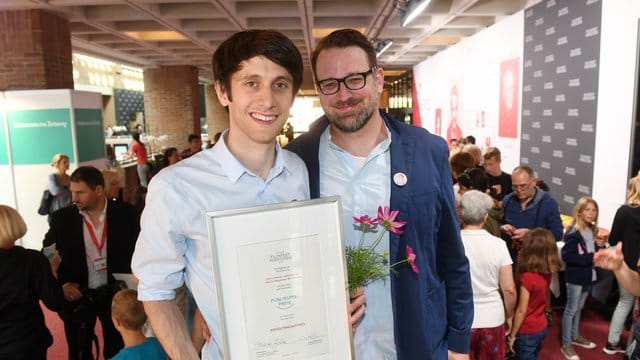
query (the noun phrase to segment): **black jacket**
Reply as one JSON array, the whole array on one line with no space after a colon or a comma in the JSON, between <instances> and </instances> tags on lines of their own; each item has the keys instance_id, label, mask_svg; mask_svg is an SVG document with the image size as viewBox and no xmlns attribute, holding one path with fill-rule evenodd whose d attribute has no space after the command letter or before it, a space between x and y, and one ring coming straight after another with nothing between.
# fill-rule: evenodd
<instances>
[{"instance_id":1,"label":"black jacket","mask_svg":"<svg viewBox=\"0 0 640 360\"><path fill-rule=\"evenodd\" d=\"M593 278L594 266L593 258L594 252L588 252L584 238L579 231L573 229L566 234L564 240L565 243L561 252L562 258L566 265L565 272L565 279L567 283L578 285L587 285L594 282Z\"/></svg>"},{"instance_id":2,"label":"black jacket","mask_svg":"<svg viewBox=\"0 0 640 360\"><path fill-rule=\"evenodd\" d=\"M51 224L43 243L45 247L55 243L61 257L61 262L58 272L58 282L62 285L68 282L78 283L82 289L86 289L88 285L88 273L83 234L83 217L75 206L71 206L62 209L52 214ZM138 213L132 205L118 201L108 201L106 217L107 217L107 267L109 284L113 284L115 280L111 274L115 273L131 273L131 260L140 228Z\"/></svg>"},{"instance_id":3,"label":"black jacket","mask_svg":"<svg viewBox=\"0 0 640 360\"><path fill-rule=\"evenodd\" d=\"M37 251L25 249L19 246L8 249L0 249L0 359L27 359L39 350L44 350L52 344L52 337L46 326L40 303L40 299L52 311L60 312L64 301L61 289L53 277L49 263L44 255Z\"/></svg>"}]
</instances>

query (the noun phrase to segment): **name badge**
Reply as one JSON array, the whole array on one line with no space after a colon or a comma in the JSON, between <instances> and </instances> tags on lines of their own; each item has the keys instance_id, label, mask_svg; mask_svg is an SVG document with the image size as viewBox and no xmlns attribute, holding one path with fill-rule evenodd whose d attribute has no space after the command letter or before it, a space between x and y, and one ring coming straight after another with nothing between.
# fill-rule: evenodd
<instances>
[{"instance_id":1,"label":"name badge","mask_svg":"<svg viewBox=\"0 0 640 360\"><path fill-rule=\"evenodd\" d=\"M100 259L95 259L93 262L94 270L97 271L102 271L106 270L107 266L107 260L103 258L98 258Z\"/></svg>"}]
</instances>

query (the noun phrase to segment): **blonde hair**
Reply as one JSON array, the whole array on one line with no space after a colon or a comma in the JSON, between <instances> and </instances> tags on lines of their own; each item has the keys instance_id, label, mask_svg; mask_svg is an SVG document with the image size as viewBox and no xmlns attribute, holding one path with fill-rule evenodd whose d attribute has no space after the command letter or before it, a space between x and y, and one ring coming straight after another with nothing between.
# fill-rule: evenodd
<instances>
[{"instance_id":1,"label":"blonde hair","mask_svg":"<svg viewBox=\"0 0 640 360\"><path fill-rule=\"evenodd\" d=\"M592 197L584 196L579 199L574 208L573 215L573 225L576 230L581 232L590 227L594 235L597 234L597 224L599 213L599 207L596 201ZM589 204L594 204L596 211L596 217L593 224L585 222L580 215L585 209Z\"/></svg>"},{"instance_id":2,"label":"blonde hair","mask_svg":"<svg viewBox=\"0 0 640 360\"><path fill-rule=\"evenodd\" d=\"M142 303L137 298L137 291L130 289L122 289L115 294L112 300L111 310L112 316L115 319L126 329L131 330L140 330L148 318L147 317Z\"/></svg>"},{"instance_id":3,"label":"blonde hair","mask_svg":"<svg viewBox=\"0 0 640 360\"><path fill-rule=\"evenodd\" d=\"M51 162L51 166L55 167L64 159L69 160L69 158L67 155L60 153L54 155Z\"/></svg>"},{"instance_id":4,"label":"blonde hair","mask_svg":"<svg viewBox=\"0 0 640 360\"><path fill-rule=\"evenodd\" d=\"M500 150L496 147L488 147L485 152L483 156L483 157L485 161L487 160L494 159L499 162L501 162L501 154Z\"/></svg>"},{"instance_id":5,"label":"blonde hair","mask_svg":"<svg viewBox=\"0 0 640 360\"><path fill-rule=\"evenodd\" d=\"M639 174L628 181L627 188L627 195L626 199L625 204L631 207L640 207L640 171Z\"/></svg>"},{"instance_id":6,"label":"blonde hair","mask_svg":"<svg viewBox=\"0 0 640 360\"><path fill-rule=\"evenodd\" d=\"M120 181L120 174L117 172L112 170L104 169L102 170L101 170L103 178L104 178L104 190L105 194L109 194L110 192L111 187L119 185Z\"/></svg>"},{"instance_id":7,"label":"blonde hair","mask_svg":"<svg viewBox=\"0 0 640 360\"><path fill-rule=\"evenodd\" d=\"M27 227L22 217L14 208L4 205L0 205L0 248L12 247L16 240L26 235Z\"/></svg>"}]
</instances>

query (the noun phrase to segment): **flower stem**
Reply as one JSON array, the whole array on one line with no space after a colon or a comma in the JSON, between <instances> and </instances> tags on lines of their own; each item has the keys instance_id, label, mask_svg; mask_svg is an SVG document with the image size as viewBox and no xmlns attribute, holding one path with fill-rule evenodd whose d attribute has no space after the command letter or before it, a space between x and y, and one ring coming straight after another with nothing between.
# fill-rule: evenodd
<instances>
[{"instance_id":1,"label":"flower stem","mask_svg":"<svg viewBox=\"0 0 640 360\"><path fill-rule=\"evenodd\" d=\"M362 225L361 236L359 242L359 243L358 247L362 247L364 239L364 236L368 229L368 226L365 224Z\"/></svg>"},{"instance_id":2,"label":"flower stem","mask_svg":"<svg viewBox=\"0 0 640 360\"><path fill-rule=\"evenodd\" d=\"M389 265L389 268L392 268L396 266L397 265L408 262L408 259L404 258L406 259L404 259L393 264Z\"/></svg>"},{"instance_id":3,"label":"flower stem","mask_svg":"<svg viewBox=\"0 0 640 360\"><path fill-rule=\"evenodd\" d=\"M370 251L371 250L374 250L377 245L379 244L383 236L386 232L386 228L383 227L379 232L379 234L375 241L369 246Z\"/></svg>"}]
</instances>

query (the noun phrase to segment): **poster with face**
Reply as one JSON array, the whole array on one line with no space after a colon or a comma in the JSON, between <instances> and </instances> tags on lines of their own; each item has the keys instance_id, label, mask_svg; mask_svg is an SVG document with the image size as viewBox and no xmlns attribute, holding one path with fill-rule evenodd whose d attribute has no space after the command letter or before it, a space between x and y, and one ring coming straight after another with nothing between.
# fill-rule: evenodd
<instances>
[{"instance_id":1,"label":"poster with face","mask_svg":"<svg viewBox=\"0 0 640 360\"><path fill-rule=\"evenodd\" d=\"M447 130L447 142L451 142L452 139L458 139L462 138L462 131L459 124L458 112L459 108L459 103L458 90L456 85L454 85L451 90L450 101L450 121L449 126Z\"/></svg>"},{"instance_id":2,"label":"poster with face","mask_svg":"<svg viewBox=\"0 0 640 360\"><path fill-rule=\"evenodd\" d=\"M518 57L504 61L500 65L500 80L499 131L498 135L501 137L513 138L517 138L519 105L519 66L520 58Z\"/></svg>"}]
</instances>

